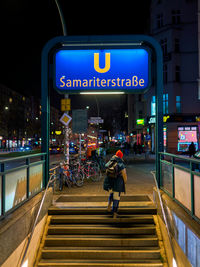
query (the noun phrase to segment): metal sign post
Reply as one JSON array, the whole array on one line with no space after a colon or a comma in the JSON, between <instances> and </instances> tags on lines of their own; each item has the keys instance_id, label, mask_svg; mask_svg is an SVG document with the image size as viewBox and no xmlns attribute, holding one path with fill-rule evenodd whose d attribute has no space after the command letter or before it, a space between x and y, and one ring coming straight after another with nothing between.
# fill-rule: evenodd
<instances>
[{"instance_id":1,"label":"metal sign post","mask_svg":"<svg viewBox=\"0 0 200 267\"><path fill-rule=\"evenodd\" d=\"M64 123L65 128L64 137L64 152L65 158L67 162L68 165L69 163L69 123L71 122L72 118L68 115L68 111L65 111L65 112L60 119L60 121L63 125Z\"/></svg>"},{"instance_id":2,"label":"metal sign post","mask_svg":"<svg viewBox=\"0 0 200 267\"><path fill-rule=\"evenodd\" d=\"M64 147L65 154L65 158L68 165L69 163L69 125L68 123L65 127L65 149ZM68 99L68 94L65 94L65 99ZM68 111L66 111L67 113L68 115Z\"/></svg>"}]
</instances>

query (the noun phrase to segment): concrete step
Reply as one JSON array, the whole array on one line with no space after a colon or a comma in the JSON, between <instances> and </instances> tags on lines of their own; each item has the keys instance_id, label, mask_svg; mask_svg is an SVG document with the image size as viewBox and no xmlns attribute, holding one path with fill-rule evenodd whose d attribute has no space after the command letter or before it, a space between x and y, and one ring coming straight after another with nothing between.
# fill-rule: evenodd
<instances>
[{"instance_id":1,"label":"concrete step","mask_svg":"<svg viewBox=\"0 0 200 267\"><path fill-rule=\"evenodd\" d=\"M48 226L47 234L43 241L38 266L40 267L44 266L53 267L62 266L75 267L162 267L159 244L154 221L154 216L156 213L156 208L149 197L141 195L131 196L122 196L120 201L119 214L115 220L107 211L107 196L100 196L90 195L84 196L80 195L66 196L60 196L49 210L50 222Z\"/></svg>"},{"instance_id":2,"label":"concrete step","mask_svg":"<svg viewBox=\"0 0 200 267\"><path fill-rule=\"evenodd\" d=\"M131 247L149 247L158 246L158 238L154 237L148 237L128 238L116 237L98 236L92 237L94 236L70 237L66 235L60 236L50 235L52 236L47 236L45 240L45 246L48 247L52 246L54 247L58 246L59 247L65 247L69 246L76 247L83 247L81 246L90 247L94 247L92 246L99 247L120 247L120 248L128 246Z\"/></svg>"},{"instance_id":3,"label":"concrete step","mask_svg":"<svg viewBox=\"0 0 200 267\"><path fill-rule=\"evenodd\" d=\"M62 195L64 196L59 196L56 200L56 202L107 202L108 200L108 196L104 195ZM151 201L151 199L146 195L122 195L120 198L120 202L124 202L124 201L128 202L132 202Z\"/></svg>"},{"instance_id":4,"label":"concrete step","mask_svg":"<svg viewBox=\"0 0 200 267\"><path fill-rule=\"evenodd\" d=\"M98 234L98 235L102 234L102 235L106 234L119 235L117 234L124 235L132 235L130 234L137 235L141 235L143 234L148 235L154 234L156 233L156 229L154 224L134 224L126 225L123 227L119 224L112 225L112 226L104 224L88 225L77 224L77 225L70 224L66 225L65 224L61 225L50 225L48 229L48 234L66 235L67 234L89 234L93 235Z\"/></svg>"},{"instance_id":5,"label":"concrete step","mask_svg":"<svg viewBox=\"0 0 200 267\"><path fill-rule=\"evenodd\" d=\"M50 215L74 215L72 214L81 215L85 214L89 215L91 214L95 215L100 214L98 215L108 214L106 207L108 205L105 205L105 207L100 207L102 206L96 207L98 206L92 207L93 206L83 207L76 207L74 208L73 206L59 207L50 207L48 213ZM120 215L127 214L153 214L153 215L157 214L157 210L155 206L153 205L148 205L146 206L138 206L120 207L118 211L119 216Z\"/></svg>"},{"instance_id":6,"label":"concrete step","mask_svg":"<svg viewBox=\"0 0 200 267\"><path fill-rule=\"evenodd\" d=\"M118 248L120 249L114 249L110 247L103 248L101 247L90 248L90 249L83 247L79 248L75 247L74 248L52 247L44 247L42 251L42 258L45 259L100 259L135 259L141 259L139 260L146 259L144 260L151 259L160 259L160 249L155 247L156 248L143 248L137 249L126 247L126 249Z\"/></svg>"},{"instance_id":7,"label":"concrete step","mask_svg":"<svg viewBox=\"0 0 200 267\"><path fill-rule=\"evenodd\" d=\"M143 261L137 260L124 260L126 259L120 260L91 260L79 260L75 259L71 260L62 260L60 259L56 260L46 259L42 259L38 265L40 267L44 266L47 267L66 267L64 266L71 267L84 267L88 266L89 267L162 267L163 265L161 261L159 260L141 260Z\"/></svg>"},{"instance_id":8,"label":"concrete step","mask_svg":"<svg viewBox=\"0 0 200 267\"><path fill-rule=\"evenodd\" d=\"M115 220L112 216L106 215L82 215L84 216L78 215L53 215L51 218L51 224L87 224L104 223L115 224L140 223L154 223L153 216L151 215L122 215L118 217Z\"/></svg>"}]
</instances>

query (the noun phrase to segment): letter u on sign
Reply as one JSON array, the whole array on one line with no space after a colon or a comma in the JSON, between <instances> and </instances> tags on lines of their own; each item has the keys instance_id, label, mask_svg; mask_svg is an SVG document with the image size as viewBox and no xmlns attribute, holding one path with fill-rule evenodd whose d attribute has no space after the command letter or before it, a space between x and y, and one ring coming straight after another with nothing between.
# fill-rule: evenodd
<instances>
[{"instance_id":1,"label":"letter u on sign","mask_svg":"<svg viewBox=\"0 0 200 267\"><path fill-rule=\"evenodd\" d=\"M101 73L105 73L109 71L110 67L110 53L105 53L105 66L104 68L100 68L99 65L99 53L94 53L94 68L97 72Z\"/></svg>"}]
</instances>

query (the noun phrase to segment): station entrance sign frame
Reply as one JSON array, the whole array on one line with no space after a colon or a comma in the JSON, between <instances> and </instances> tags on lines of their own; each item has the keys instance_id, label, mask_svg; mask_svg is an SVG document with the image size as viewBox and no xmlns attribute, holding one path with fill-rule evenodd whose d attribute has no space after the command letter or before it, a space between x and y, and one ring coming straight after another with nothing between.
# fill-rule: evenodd
<instances>
[{"instance_id":1,"label":"station entrance sign frame","mask_svg":"<svg viewBox=\"0 0 200 267\"><path fill-rule=\"evenodd\" d=\"M156 40L149 36L143 35L114 35L110 36L62 36L56 37L47 42L42 52L41 73L42 127L42 152L46 153L44 183L46 186L49 178L49 156L50 114L50 88L56 89L59 93L68 94L84 92L102 92L145 93L151 85L155 87L156 103L156 138L155 142L156 146L156 175L159 187L160 185L160 175L159 152L163 152L163 106L162 102L163 92L163 58L161 46ZM82 66L85 70L78 72L78 66ZM113 66L113 62L119 62L118 67ZM140 50L142 52L144 60L140 55ZM99 63L104 59L103 64ZM89 73L93 76L88 77ZM79 58L83 59L80 62ZM79 61L75 64L78 59Z\"/></svg>"}]
</instances>

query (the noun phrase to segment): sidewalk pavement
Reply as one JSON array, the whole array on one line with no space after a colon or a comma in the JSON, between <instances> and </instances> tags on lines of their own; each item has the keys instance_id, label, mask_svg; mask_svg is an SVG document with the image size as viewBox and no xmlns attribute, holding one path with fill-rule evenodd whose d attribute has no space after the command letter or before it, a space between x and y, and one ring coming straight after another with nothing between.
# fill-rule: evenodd
<instances>
[{"instance_id":1,"label":"sidewalk pavement","mask_svg":"<svg viewBox=\"0 0 200 267\"><path fill-rule=\"evenodd\" d=\"M126 195L148 195L153 200L153 187L155 186L153 177L150 171L155 170L155 162L152 156L149 160L145 160L145 156L141 155L134 157L130 156L124 158L125 162L129 162L126 167L127 171L128 181L126 187ZM103 190L103 185L104 177L98 182L94 182L90 180L84 180L84 184L82 187L78 187L74 186L70 188L64 186L63 190L54 192L55 195L86 195L90 194L91 195L107 195L108 197L108 192Z\"/></svg>"}]
</instances>

